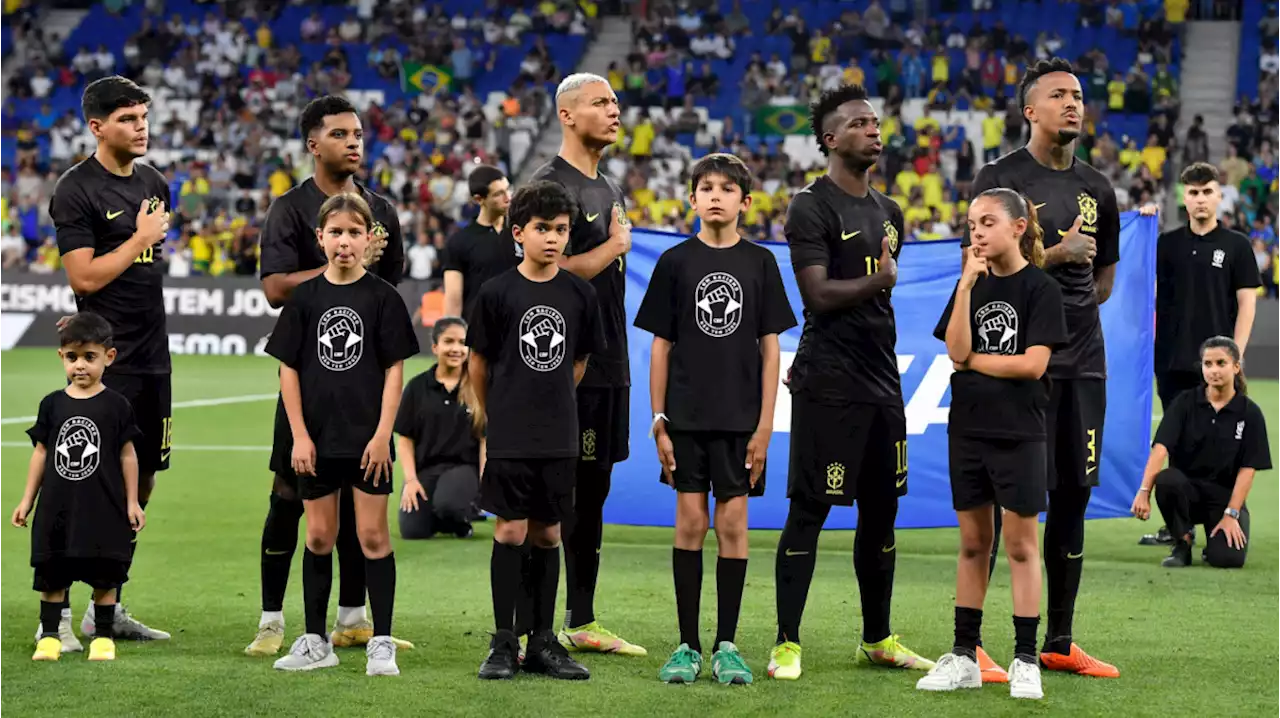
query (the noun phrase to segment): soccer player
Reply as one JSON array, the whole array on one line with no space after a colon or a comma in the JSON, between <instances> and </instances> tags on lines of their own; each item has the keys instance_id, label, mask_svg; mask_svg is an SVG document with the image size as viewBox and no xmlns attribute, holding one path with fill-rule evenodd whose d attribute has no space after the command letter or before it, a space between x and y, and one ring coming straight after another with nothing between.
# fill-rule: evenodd
<instances>
[{"instance_id":1,"label":"soccer player","mask_svg":"<svg viewBox=\"0 0 1280 718\"><path fill-rule=\"evenodd\" d=\"M899 498L907 492L906 420L895 348L896 328L891 300L904 226L902 208L869 185L867 174L882 153L879 118L862 86L846 85L824 93L810 108L812 130L828 163L827 172L797 194L789 209L784 230L804 308L804 327L788 383L793 396L788 496L791 504L776 556L778 630L768 669L770 677L793 681L801 676L800 624L814 570L819 534L832 506L859 505L853 563L861 594L863 629L860 655L876 665L927 670L934 664L904 646L889 628L895 558L894 526Z\"/></svg>"},{"instance_id":2,"label":"soccer player","mask_svg":"<svg viewBox=\"0 0 1280 718\"><path fill-rule=\"evenodd\" d=\"M568 190L582 213L575 220L568 246L560 260L560 267L592 283L598 295L603 319L605 343L594 351L577 395L580 453L571 510L565 517L564 534L567 590L565 620L559 639L568 650L643 656L648 652L605 628L596 618L594 603L602 549L603 507L610 489L613 465L629 456L629 394L630 380L625 303L625 255L630 249L630 226L625 214L625 195L618 184L598 171L602 153L616 141L620 120L619 101L606 80L596 75L581 73L567 76L556 90L556 103L563 134L558 156L534 173L534 179L554 181Z\"/></svg>"},{"instance_id":3,"label":"soccer player","mask_svg":"<svg viewBox=\"0 0 1280 718\"><path fill-rule=\"evenodd\" d=\"M957 371L951 377L952 401L948 428L952 498L959 522L961 547L957 570L954 646L917 685L917 689L941 692L984 685L976 656L989 577L988 563L993 539L995 500L1008 513L1003 525L1013 585L1014 658L1008 671L1011 697L1041 699L1043 694L1036 652L1041 587L1038 518L1046 503L1045 407L1049 391L1044 377L1053 348L1067 339L1060 285L1039 269L1045 251L1033 203L1009 189L985 190L971 204L968 215L972 254L933 335L944 341Z\"/></svg>"},{"instance_id":4,"label":"soccer player","mask_svg":"<svg viewBox=\"0 0 1280 718\"><path fill-rule=\"evenodd\" d=\"M150 95L130 80L117 75L90 82L82 96L82 113L97 142L96 152L61 175L48 205L64 266L80 312L92 311L110 322L118 356L103 376L103 384L124 396L132 407L140 433L135 442L138 465L138 502L145 509L155 485L155 473L169 468L171 425L171 368L162 282L164 271L156 262L157 251L169 230L170 189L164 175L138 160L147 153ZM146 626L130 615L118 596L112 629L115 638L130 640L168 640L171 634ZM65 598L59 632L64 652L83 650L71 629L70 600ZM96 636L96 609L90 603L79 627L85 636ZM130 543L130 564L137 541Z\"/></svg>"},{"instance_id":5,"label":"soccer player","mask_svg":"<svg viewBox=\"0 0 1280 718\"><path fill-rule=\"evenodd\" d=\"M394 427L404 476L399 515L400 534L403 539L428 539L439 533L450 533L462 539L472 536L471 512L478 495L481 452L479 417L471 412L474 401L468 394L473 391L467 371L466 322L459 317L446 316L436 321L432 329L432 353L437 359L436 365L410 380L406 385Z\"/></svg>"},{"instance_id":6,"label":"soccer player","mask_svg":"<svg viewBox=\"0 0 1280 718\"><path fill-rule=\"evenodd\" d=\"M1062 285L1069 341L1051 355L1048 375L1052 380L1046 424L1049 468L1049 497L1043 549L1048 592L1046 637L1039 656L1043 668L1089 676L1116 678L1119 670L1090 656L1072 642L1072 624L1084 557L1085 514L1093 486L1098 485L1106 400L1106 355L1098 307L1110 297L1119 253L1119 213L1112 184L1099 172L1074 156L1075 142L1083 128L1084 104L1081 86L1068 61L1056 58L1037 62L1023 75L1018 96L1031 131L1027 145L981 168L973 184L974 195L995 187L1009 188L1031 199L1045 236L1045 271ZM979 647L978 657L988 683L1004 681L1003 672ZM997 525L989 567L993 570L1000 531Z\"/></svg>"},{"instance_id":7,"label":"soccer player","mask_svg":"<svg viewBox=\"0 0 1280 718\"><path fill-rule=\"evenodd\" d=\"M1263 412L1247 395L1239 348L1229 336L1207 338L1201 349L1204 386L1181 393L1166 410L1156 434L1141 485L1130 510L1142 521L1150 517L1150 497L1153 487L1162 513L1176 540L1172 553L1161 564L1169 569L1192 565L1193 525L1203 523L1209 537L1201 558L1211 566L1222 568L1242 568L1246 559L1250 520L1246 502L1257 472L1272 468L1268 434Z\"/></svg>"},{"instance_id":8,"label":"soccer player","mask_svg":"<svg viewBox=\"0 0 1280 718\"><path fill-rule=\"evenodd\" d=\"M472 198L479 206L479 213L475 220L452 234L446 242L443 261L445 304L445 316L466 316L483 283L517 265L520 260L518 247L512 239L509 231L505 232L506 215L510 200L510 183L501 170L485 164L474 169L467 180Z\"/></svg>"},{"instance_id":9,"label":"soccer player","mask_svg":"<svg viewBox=\"0 0 1280 718\"><path fill-rule=\"evenodd\" d=\"M272 202L261 235L260 273L264 293L272 307L282 307L298 285L325 272L328 260L316 239L315 220L328 197L346 192L357 193L369 204L373 215L366 266L385 281L396 285L403 276L404 250L397 210L388 200L353 181L363 159L363 129L355 107L343 97L325 95L308 103L300 115L300 130L307 149L316 161L314 175ZM283 603L304 507L298 493L298 480L291 467L292 435L282 398L276 407L273 448L269 465L275 477L261 543L262 612L256 637L245 649L247 655L264 656L277 654L282 645L284 633ZM337 549L340 572L338 615L333 631L332 642L341 647L366 644L373 632L365 610L364 558L354 526L354 501L349 489L342 490L341 515ZM398 642L399 648L411 648L410 643Z\"/></svg>"},{"instance_id":10,"label":"soccer player","mask_svg":"<svg viewBox=\"0 0 1280 718\"><path fill-rule=\"evenodd\" d=\"M1199 353L1201 343L1213 336L1231 336L1242 353L1246 350L1252 329L1261 279L1248 237L1219 225L1217 211L1222 198L1217 169L1208 163L1194 163L1182 171L1183 196L1189 219L1188 224L1162 234L1157 243L1155 366L1157 386L1163 410L1166 415L1178 394L1203 387ZM1144 536L1140 543L1147 545L1172 545L1175 540L1165 526L1153 535Z\"/></svg>"},{"instance_id":11,"label":"soccer player","mask_svg":"<svg viewBox=\"0 0 1280 718\"><path fill-rule=\"evenodd\" d=\"M772 430L780 360L778 334L797 325L772 251L740 238L738 217L750 204L752 177L743 161L728 154L710 154L691 168L690 201L702 222L699 234L665 251L657 262L634 325L653 334L650 388L654 434L664 481L677 491L675 543L672 558L680 643L659 673L665 683L695 682L702 668L699 617L703 567L702 549L710 521L707 494L715 493L715 526L719 555L716 568L718 621L712 659L712 676L722 684L751 684L752 672L734 644L748 560L747 497L763 495L765 459Z\"/></svg>"},{"instance_id":12,"label":"soccer player","mask_svg":"<svg viewBox=\"0 0 1280 718\"><path fill-rule=\"evenodd\" d=\"M102 317L89 311L72 315L59 329L60 354L68 385L42 398L35 425L27 430L34 447L29 465L25 492L10 521L16 527L25 527L34 504L39 496L32 534L31 564L34 569L33 589L41 593L41 634L32 660L57 661L63 651L60 629L65 594L75 580L92 586L94 621L100 631L90 644L89 661L115 660L113 625L116 618L117 590L128 578L134 536L145 525L145 515L138 498L139 465L135 442L141 434L134 420L134 412L126 397L102 384L103 374L117 357L110 324Z\"/></svg>"},{"instance_id":13,"label":"soccer player","mask_svg":"<svg viewBox=\"0 0 1280 718\"><path fill-rule=\"evenodd\" d=\"M293 439L291 461L306 511L306 545L303 568L306 633L293 644L290 654L274 662L276 669L298 671L334 666L339 662L324 631L332 579L332 553L339 529L339 492L344 488L354 489L355 526L364 556L374 635L366 644L367 675L399 675L391 633L396 577L395 561L389 538L387 504L392 488L392 431L403 388L403 361L419 352L407 306L391 284L365 270L364 261L375 222L369 204L357 193L342 193L326 199L318 215L317 233L329 263L322 274L296 286L267 345L267 353L280 360L281 391Z\"/></svg>"},{"instance_id":14,"label":"soccer player","mask_svg":"<svg viewBox=\"0 0 1280 718\"><path fill-rule=\"evenodd\" d=\"M471 349L469 367L477 405L486 426L487 458L481 483L481 507L497 517L490 569L495 628L490 651L479 671L479 679L511 679L516 672L519 647L514 629L517 595L532 595L527 651L522 670L568 680L589 679L589 671L571 658L552 631L560 569L560 526L574 489L578 444L577 386L587 369L588 356L604 344L597 293L589 283L557 266L579 209L567 190L552 182L534 181L517 191L509 209L513 235L524 249L521 264L483 285L470 318L467 342ZM522 546L530 542L527 568Z\"/></svg>"}]
</instances>

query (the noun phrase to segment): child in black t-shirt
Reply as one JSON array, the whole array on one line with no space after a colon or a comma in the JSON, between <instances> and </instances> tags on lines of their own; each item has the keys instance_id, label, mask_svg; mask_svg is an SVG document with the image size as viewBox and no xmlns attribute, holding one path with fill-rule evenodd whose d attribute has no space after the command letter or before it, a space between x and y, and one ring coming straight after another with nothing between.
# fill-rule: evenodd
<instances>
[{"instance_id":1,"label":"child in black t-shirt","mask_svg":"<svg viewBox=\"0 0 1280 718\"><path fill-rule=\"evenodd\" d=\"M589 679L589 671L571 658L552 632L560 568L560 522L571 508L576 464L579 453L576 387L586 369L588 355L602 348L602 321L596 292L588 282L558 267L579 209L564 187L548 181L535 181L517 191L508 212L513 235L523 248L522 263L484 283L469 318L470 376L486 431L480 507L497 516L490 570L496 632L478 676L482 679L512 679L517 668L518 642L514 629L517 596L527 592L532 600L532 627L522 670L570 680ZM522 547L527 537L531 545L527 571L522 571Z\"/></svg>"},{"instance_id":2,"label":"child in black t-shirt","mask_svg":"<svg viewBox=\"0 0 1280 718\"><path fill-rule=\"evenodd\" d=\"M993 501L1004 509L1003 534L1011 571L1016 645L1007 678L1013 698L1043 698L1036 648L1041 590L1041 561L1038 543L1038 514L1046 509L1047 475L1045 412L1048 401L1046 371L1052 350L1068 339L1060 285L1040 269L1045 251L1034 204L1011 189L991 189L979 194L969 209L968 220L972 249L954 293L934 332L944 342L955 367L949 422L949 455L953 504L959 518L961 549L957 575L954 646L917 685L918 690L944 691L981 687L983 680L979 659L982 612L989 577L988 563L994 535Z\"/></svg>"},{"instance_id":3,"label":"child in black t-shirt","mask_svg":"<svg viewBox=\"0 0 1280 718\"><path fill-rule=\"evenodd\" d=\"M719 555L716 569L719 615L712 662L713 676L722 684L751 684L753 675L734 643L747 566L747 497L763 495L765 458L772 431L780 361L778 334L797 325L772 251L742 239L738 232L739 214L750 206L751 176L744 162L728 154L711 154L692 167L690 201L702 223L699 234L665 251L657 262L634 324L654 334L650 368L650 390L653 415L652 430L662 468L661 480L677 490L676 528L672 562L681 642L660 671L660 679L671 684L694 682L703 668L698 624L702 577L702 548L710 521L707 494L715 494L715 525Z\"/></svg>"},{"instance_id":4,"label":"child in black t-shirt","mask_svg":"<svg viewBox=\"0 0 1280 718\"><path fill-rule=\"evenodd\" d=\"M317 237L330 263L322 274L297 286L281 314L266 350L280 361L281 393L293 437L292 464L304 502L307 528L303 573L306 632L274 666L281 670L310 670L339 664L324 629L333 576L332 553L339 526L339 494L345 486L353 487L356 523L366 562L366 578L375 634L366 647L368 675L399 675L391 633L396 577L395 562L389 539L387 501L392 489L392 431L403 384L403 361L419 351L407 308L393 286L365 269L363 261L374 222L369 206L358 194L348 193L332 195L320 208Z\"/></svg>"},{"instance_id":5,"label":"child in black t-shirt","mask_svg":"<svg viewBox=\"0 0 1280 718\"><path fill-rule=\"evenodd\" d=\"M15 527L25 527L38 495L39 501L33 524L31 563L34 569L33 588L41 593L41 634L32 660L58 660L61 653L83 650L71 630L69 610L64 621L61 604L72 583L79 580L93 587L95 637L90 645L89 660L115 660L115 647L111 628L116 614L117 588L127 581L134 533L145 526L145 515L138 501L138 461L133 442L140 435L130 403L120 394L102 385L103 372L116 358L111 326L105 318L87 311L73 315L59 330L60 355L69 384L41 400L35 425L27 431L34 446L24 494L10 521Z\"/></svg>"}]
</instances>

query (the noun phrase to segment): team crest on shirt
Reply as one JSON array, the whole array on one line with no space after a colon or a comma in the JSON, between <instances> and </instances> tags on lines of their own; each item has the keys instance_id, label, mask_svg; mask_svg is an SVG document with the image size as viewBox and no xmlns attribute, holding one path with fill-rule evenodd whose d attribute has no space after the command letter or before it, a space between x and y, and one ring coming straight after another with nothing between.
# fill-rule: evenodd
<instances>
[{"instance_id":1,"label":"team crest on shirt","mask_svg":"<svg viewBox=\"0 0 1280 718\"><path fill-rule=\"evenodd\" d=\"M885 235L889 240L890 243L889 248L891 253L896 252L899 244L899 235L897 230L890 220L885 220L883 224Z\"/></svg>"},{"instance_id":2,"label":"team crest on shirt","mask_svg":"<svg viewBox=\"0 0 1280 718\"><path fill-rule=\"evenodd\" d=\"M594 461L596 458L596 447L597 439L595 430L588 428L582 434L581 460L586 461Z\"/></svg>"},{"instance_id":3,"label":"team crest on shirt","mask_svg":"<svg viewBox=\"0 0 1280 718\"><path fill-rule=\"evenodd\" d=\"M1011 305L1001 300L984 304L974 315L977 326L980 353L996 355L1013 355L1017 353L1018 314Z\"/></svg>"},{"instance_id":4,"label":"team crest on shirt","mask_svg":"<svg viewBox=\"0 0 1280 718\"><path fill-rule=\"evenodd\" d=\"M325 368L331 371L345 371L355 366L359 362L363 352L365 333L362 320L358 313L349 307L339 306L330 308L322 314L317 327L317 350L320 363Z\"/></svg>"},{"instance_id":5,"label":"team crest on shirt","mask_svg":"<svg viewBox=\"0 0 1280 718\"><path fill-rule=\"evenodd\" d=\"M832 462L826 468L826 479L827 489L826 493L830 495L839 495L844 493L843 487L844 487L846 471L844 465L838 462Z\"/></svg>"},{"instance_id":6,"label":"team crest on shirt","mask_svg":"<svg viewBox=\"0 0 1280 718\"><path fill-rule=\"evenodd\" d=\"M1225 259L1225 252L1221 249L1215 249L1212 255L1212 266L1216 268L1223 268Z\"/></svg>"},{"instance_id":7,"label":"team crest on shirt","mask_svg":"<svg viewBox=\"0 0 1280 718\"><path fill-rule=\"evenodd\" d=\"M1079 212L1082 219L1082 230L1092 233L1097 233L1098 208L1096 199L1087 193L1081 192L1077 198Z\"/></svg>"},{"instance_id":8,"label":"team crest on shirt","mask_svg":"<svg viewBox=\"0 0 1280 718\"><path fill-rule=\"evenodd\" d=\"M62 424L54 443L54 467L59 476L70 481L80 481L92 475L99 467L101 444L100 433L94 422L85 417L78 416L69 419Z\"/></svg>"},{"instance_id":9,"label":"team crest on shirt","mask_svg":"<svg viewBox=\"0 0 1280 718\"><path fill-rule=\"evenodd\" d=\"M521 318L519 326L519 339L520 355L527 366L535 371L548 372L560 366L565 355L567 331L565 320L560 312L551 306L539 305L531 308Z\"/></svg>"},{"instance_id":10,"label":"team crest on shirt","mask_svg":"<svg viewBox=\"0 0 1280 718\"><path fill-rule=\"evenodd\" d=\"M731 335L741 325L743 302L743 292L740 284L736 278L726 272L711 272L700 281L695 290L695 315L697 326L708 336L718 338Z\"/></svg>"},{"instance_id":11,"label":"team crest on shirt","mask_svg":"<svg viewBox=\"0 0 1280 718\"><path fill-rule=\"evenodd\" d=\"M385 240L389 237L389 233L385 225L378 221L374 221L369 233L371 239L378 240Z\"/></svg>"},{"instance_id":12,"label":"team crest on shirt","mask_svg":"<svg viewBox=\"0 0 1280 718\"><path fill-rule=\"evenodd\" d=\"M161 202L160 197L153 196L147 199L148 205L148 214L156 212L160 208Z\"/></svg>"}]
</instances>

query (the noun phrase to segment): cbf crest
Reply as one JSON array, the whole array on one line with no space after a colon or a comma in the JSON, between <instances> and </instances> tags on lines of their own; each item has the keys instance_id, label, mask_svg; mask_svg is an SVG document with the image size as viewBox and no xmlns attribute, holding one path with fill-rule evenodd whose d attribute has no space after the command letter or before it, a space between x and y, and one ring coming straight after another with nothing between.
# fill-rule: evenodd
<instances>
[{"instance_id":1,"label":"cbf crest","mask_svg":"<svg viewBox=\"0 0 1280 718\"><path fill-rule=\"evenodd\" d=\"M387 240L389 236L389 233L385 225L381 222L375 221L372 226L369 232L371 239L383 241Z\"/></svg>"},{"instance_id":2,"label":"cbf crest","mask_svg":"<svg viewBox=\"0 0 1280 718\"><path fill-rule=\"evenodd\" d=\"M734 333L741 323L743 303L743 290L738 280L730 274L723 272L711 272L700 281L695 290L695 305L696 325L707 335L716 338L728 336Z\"/></svg>"},{"instance_id":3,"label":"cbf crest","mask_svg":"<svg viewBox=\"0 0 1280 718\"><path fill-rule=\"evenodd\" d=\"M154 213L159 210L162 202L159 197L153 196L147 199L148 204L147 209L148 214Z\"/></svg>"},{"instance_id":4,"label":"cbf crest","mask_svg":"<svg viewBox=\"0 0 1280 718\"><path fill-rule=\"evenodd\" d=\"M55 441L54 468L58 475L69 481L80 481L92 475L99 466L101 443L100 433L94 422L85 417L77 416L69 419L62 424Z\"/></svg>"},{"instance_id":5,"label":"cbf crest","mask_svg":"<svg viewBox=\"0 0 1280 718\"><path fill-rule=\"evenodd\" d=\"M839 462L832 462L826 468L826 479L827 489L826 493L830 495L838 495L843 494L846 473L845 466Z\"/></svg>"},{"instance_id":6,"label":"cbf crest","mask_svg":"<svg viewBox=\"0 0 1280 718\"><path fill-rule=\"evenodd\" d=\"M1082 192L1078 195L1077 199L1079 212L1083 222L1083 228L1092 231L1096 231L1095 227L1098 219L1098 209L1096 199L1090 195Z\"/></svg>"},{"instance_id":7,"label":"cbf crest","mask_svg":"<svg viewBox=\"0 0 1280 718\"><path fill-rule=\"evenodd\" d=\"M546 372L555 370L562 362L565 355L567 330L563 315L555 308L543 304L530 308L521 318L519 326L519 343L521 356L526 365L535 371Z\"/></svg>"},{"instance_id":8,"label":"cbf crest","mask_svg":"<svg viewBox=\"0 0 1280 718\"><path fill-rule=\"evenodd\" d=\"M318 336L317 345L318 358L322 366L331 371L345 371L355 366L359 362L363 352L365 334L362 319L356 311L348 307L341 306L330 308L322 314L317 327Z\"/></svg>"},{"instance_id":9,"label":"cbf crest","mask_svg":"<svg viewBox=\"0 0 1280 718\"><path fill-rule=\"evenodd\" d=\"M897 230L890 220L885 220L883 224L885 235L889 240L889 248L891 253L896 253L899 245L899 235Z\"/></svg>"}]
</instances>

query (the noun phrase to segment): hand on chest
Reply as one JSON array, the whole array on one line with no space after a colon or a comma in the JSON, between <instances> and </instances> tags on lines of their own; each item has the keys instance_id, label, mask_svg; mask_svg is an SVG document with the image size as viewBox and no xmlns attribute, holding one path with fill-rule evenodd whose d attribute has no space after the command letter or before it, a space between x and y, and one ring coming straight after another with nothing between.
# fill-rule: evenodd
<instances>
[{"instance_id":1,"label":"hand on chest","mask_svg":"<svg viewBox=\"0 0 1280 718\"><path fill-rule=\"evenodd\" d=\"M1096 239L1099 231L1099 199L1090 190L1080 187L1057 187L1042 184L1029 187L1024 193L1033 205L1037 213L1038 220L1044 234L1043 241L1046 247L1056 245L1069 231L1077 216L1082 220L1080 234Z\"/></svg>"},{"instance_id":2,"label":"hand on chest","mask_svg":"<svg viewBox=\"0 0 1280 718\"><path fill-rule=\"evenodd\" d=\"M837 216L837 225L831 235L830 243L834 244L832 255L838 261L841 277L858 277L873 274L878 270L884 240L889 239L889 251L896 259L900 246L900 238L896 227L890 219L878 213L849 211Z\"/></svg>"}]
</instances>

